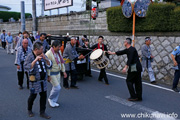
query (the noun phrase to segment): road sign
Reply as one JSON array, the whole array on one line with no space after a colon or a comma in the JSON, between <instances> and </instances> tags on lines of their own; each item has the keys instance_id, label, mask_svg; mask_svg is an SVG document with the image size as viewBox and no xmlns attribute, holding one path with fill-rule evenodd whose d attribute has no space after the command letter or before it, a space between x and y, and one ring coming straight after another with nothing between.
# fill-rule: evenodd
<instances>
[{"instance_id":1,"label":"road sign","mask_svg":"<svg viewBox=\"0 0 180 120\"><path fill-rule=\"evenodd\" d=\"M130 18L131 17L133 12L133 8L131 2L129 0L125 0L122 7L123 15L128 18Z\"/></svg>"},{"instance_id":2,"label":"road sign","mask_svg":"<svg viewBox=\"0 0 180 120\"><path fill-rule=\"evenodd\" d=\"M134 11L138 17L145 17L148 9L149 4L150 6L151 1L149 0L137 0L134 6Z\"/></svg>"},{"instance_id":3,"label":"road sign","mask_svg":"<svg viewBox=\"0 0 180 120\"><path fill-rule=\"evenodd\" d=\"M50 10L60 8L71 6L73 5L73 0L45 0L44 5L45 7L44 8L45 12L46 10Z\"/></svg>"},{"instance_id":4,"label":"road sign","mask_svg":"<svg viewBox=\"0 0 180 120\"><path fill-rule=\"evenodd\" d=\"M133 28L132 33L133 47L135 47L135 15L137 15L139 17L145 17L146 15L146 13L148 9L148 7L152 1L153 0L125 0L123 1L122 10L123 14L126 18L130 18L132 15L133 13Z\"/></svg>"}]
</instances>

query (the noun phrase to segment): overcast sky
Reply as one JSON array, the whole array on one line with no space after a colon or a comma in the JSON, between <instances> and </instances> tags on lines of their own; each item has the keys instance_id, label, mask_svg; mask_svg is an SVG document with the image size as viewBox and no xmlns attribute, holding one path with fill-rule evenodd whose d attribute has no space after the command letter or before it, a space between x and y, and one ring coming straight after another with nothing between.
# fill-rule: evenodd
<instances>
[{"instance_id":1,"label":"overcast sky","mask_svg":"<svg viewBox=\"0 0 180 120\"><path fill-rule=\"evenodd\" d=\"M25 1L25 12L28 13L32 13L32 0L0 0L0 5L4 5L9 7L12 9L9 11L15 11L20 12L20 3L21 1ZM72 0L74 1L73 3L74 5L70 7L69 6L69 11L80 11L85 10L85 6L83 4L85 0ZM36 10L37 8L37 16L41 15L41 0L36 0L37 5ZM60 14L62 13L66 13L67 11L67 9L65 8L61 8L60 10ZM57 9L51 11L52 15L55 14L57 14ZM49 11L46 11L45 14L48 15L49 15Z\"/></svg>"}]
</instances>

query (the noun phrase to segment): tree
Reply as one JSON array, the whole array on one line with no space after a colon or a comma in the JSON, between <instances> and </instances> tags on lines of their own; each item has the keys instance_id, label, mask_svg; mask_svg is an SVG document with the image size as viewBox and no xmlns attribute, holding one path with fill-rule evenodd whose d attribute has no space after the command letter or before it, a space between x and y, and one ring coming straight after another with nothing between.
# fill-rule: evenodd
<instances>
[{"instance_id":1,"label":"tree","mask_svg":"<svg viewBox=\"0 0 180 120\"><path fill-rule=\"evenodd\" d=\"M91 10L92 8L92 0L86 0L86 10Z\"/></svg>"},{"instance_id":2,"label":"tree","mask_svg":"<svg viewBox=\"0 0 180 120\"><path fill-rule=\"evenodd\" d=\"M171 2L177 4L175 5L180 5L180 0L162 0L165 2Z\"/></svg>"}]
</instances>

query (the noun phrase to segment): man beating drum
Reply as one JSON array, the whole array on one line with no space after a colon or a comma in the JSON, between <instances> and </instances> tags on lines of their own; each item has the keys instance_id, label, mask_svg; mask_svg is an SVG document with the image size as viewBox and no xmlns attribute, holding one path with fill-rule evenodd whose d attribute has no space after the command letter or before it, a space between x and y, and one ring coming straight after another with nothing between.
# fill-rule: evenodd
<instances>
[{"instance_id":1,"label":"man beating drum","mask_svg":"<svg viewBox=\"0 0 180 120\"><path fill-rule=\"evenodd\" d=\"M104 38L103 36L99 36L98 39L98 43L92 46L91 49L102 49L102 51L107 51L107 49L106 45L103 44ZM108 79L106 73L105 68L101 69L100 70L100 74L98 79L101 83L102 81L103 77L104 78L105 84L108 85L109 85ZM106 53L107 58L109 58L109 56L107 52Z\"/></svg>"}]
</instances>

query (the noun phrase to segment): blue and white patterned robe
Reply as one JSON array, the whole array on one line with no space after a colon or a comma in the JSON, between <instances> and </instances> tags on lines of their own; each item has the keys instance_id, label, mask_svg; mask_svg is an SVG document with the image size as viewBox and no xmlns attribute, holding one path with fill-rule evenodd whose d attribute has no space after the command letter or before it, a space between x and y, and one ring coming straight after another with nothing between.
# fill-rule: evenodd
<instances>
[{"instance_id":1,"label":"blue and white patterned robe","mask_svg":"<svg viewBox=\"0 0 180 120\"><path fill-rule=\"evenodd\" d=\"M35 59L35 57L32 51L27 57L25 61L24 66L25 70L29 71L29 75L32 75L32 73L35 77L36 81L35 82L31 82L30 80L29 86L30 84L30 89L33 88L35 89L35 93L39 93L45 91L47 91L47 69L51 69L52 67L52 62L49 60L50 61L50 65L47 65L45 60L44 60L42 57L41 62L43 62L43 65L44 71L46 75L45 74L45 79L43 80L41 80L40 69L40 67L37 61L36 63L32 69L31 68L31 64ZM43 84L43 88L42 90L41 84Z\"/></svg>"},{"instance_id":2,"label":"blue and white patterned robe","mask_svg":"<svg viewBox=\"0 0 180 120\"><path fill-rule=\"evenodd\" d=\"M21 72L25 70L23 70L24 66L24 62L28 54L32 52L32 51L30 47L27 48L26 54L24 51L22 46L21 46L17 49L15 61L15 65L19 65L20 67L21 68L16 70ZM23 66L22 67L22 65L23 65Z\"/></svg>"},{"instance_id":3,"label":"blue and white patterned robe","mask_svg":"<svg viewBox=\"0 0 180 120\"><path fill-rule=\"evenodd\" d=\"M22 43L24 38L20 38L15 48L16 51L20 46L22 46ZM28 42L28 45L32 50L33 46L33 45L30 39L31 38L27 38Z\"/></svg>"},{"instance_id":4,"label":"blue and white patterned robe","mask_svg":"<svg viewBox=\"0 0 180 120\"><path fill-rule=\"evenodd\" d=\"M77 54L76 47L71 45L71 43L67 44L63 54L63 58L69 59L74 62L70 63L68 63L66 64L65 62L65 67L66 71L70 71L70 69L71 67L71 70L75 70L76 69L74 61L76 59L78 59L79 55Z\"/></svg>"},{"instance_id":5,"label":"blue and white patterned robe","mask_svg":"<svg viewBox=\"0 0 180 120\"><path fill-rule=\"evenodd\" d=\"M151 55L151 50L150 46L148 46L145 44L144 44L141 49L142 55L142 67L144 68L148 67L146 68L151 68L151 58L150 60L152 53ZM148 63L147 64L147 62L148 62Z\"/></svg>"}]
</instances>

